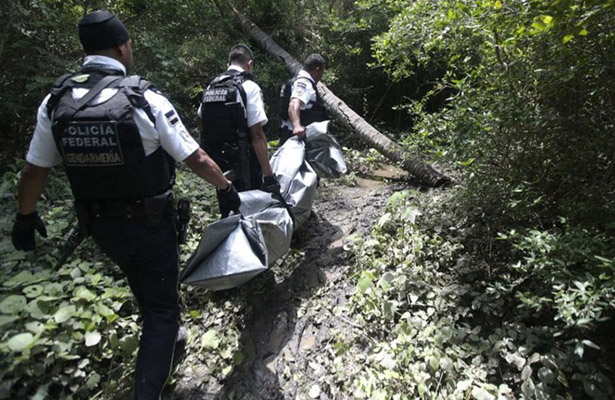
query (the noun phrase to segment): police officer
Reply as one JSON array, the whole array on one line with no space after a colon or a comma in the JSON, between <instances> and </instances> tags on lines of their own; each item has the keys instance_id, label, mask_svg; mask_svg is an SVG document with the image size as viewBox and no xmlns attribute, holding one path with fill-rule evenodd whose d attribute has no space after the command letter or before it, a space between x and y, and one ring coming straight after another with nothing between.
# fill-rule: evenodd
<instances>
[{"instance_id":1,"label":"police officer","mask_svg":"<svg viewBox=\"0 0 615 400\"><path fill-rule=\"evenodd\" d=\"M87 55L79 72L61 77L38 109L37 123L27 156L19 187L18 212L12 232L12 241L17 250L31 250L35 247L34 230L44 233L44 225L36 210L36 204L45 186L45 181L51 167L63 161L75 201L80 226L88 231L99 246L123 270L140 309L143 325L135 372L135 399L160 399L163 387L170 373L179 327L180 311L178 289L178 247L171 202L171 189L174 161L184 161L196 174L216 187L229 208L238 210L240 203L236 190L223 175L220 169L188 133L170 102L146 81L137 76L126 77L126 71L132 67L133 55L128 31L117 17L107 11L96 11L85 16L79 23L79 38Z\"/></svg>"},{"instance_id":2,"label":"police officer","mask_svg":"<svg viewBox=\"0 0 615 400\"><path fill-rule=\"evenodd\" d=\"M284 142L290 137L294 135L303 138L305 134L305 126L315 122L323 121L329 119L328 114L323 102L317 90L317 84L321 79L324 73L325 67L325 61L323 57L318 54L311 54L306 59L302 68L296 76L285 84L281 93L282 101L282 110L281 141ZM290 89L290 95L286 92Z\"/></svg>"},{"instance_id":3,"label":"police officer","mask_svg":"<svg viewBox=\"0 0 615 400\"><path fill-rule=\"evenodd\" d=\"M268 155L267 142L263 127L269 121L265 112L261 88L251 79L254 66L254 58L251 50L241 43L232 47L228 56L228 70L213 79L205 90L197 113L202 121L201 145L221 167L225 171L233 169L236 173L233 182L239 191L258 189L279 193L279 186L270 166ZM228 212L221 206L223 216Z\"/></svg>"}]
</instances>

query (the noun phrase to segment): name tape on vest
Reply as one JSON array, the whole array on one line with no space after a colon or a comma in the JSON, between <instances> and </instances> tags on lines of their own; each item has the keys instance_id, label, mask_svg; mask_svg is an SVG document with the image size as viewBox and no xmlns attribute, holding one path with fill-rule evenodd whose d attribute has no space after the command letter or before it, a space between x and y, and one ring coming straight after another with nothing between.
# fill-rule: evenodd
<instances>
[{"instance_id":1,"label":"name tape on vest","mask_svg":"<svg viewBox=\"0 0 615 400\"><path fill-rule=\"evenodd\" d=\"M87 166L98 167L123 165L124 161L119 141L116 122L104 121L105 122L86 121L88 122L71 122L66 128L60 140L61 147L66 165L71 166Z\"/></svg>"},{"instance_id":2,"label":"name tape on vest","mask_svg":"<svg viewBox=\"0 0 615 400\"><path fill-rule=\"evenodd\" d=\"M210 89L205 91L202 102L204 103L219 102L226 102L229 93L229 89L225 88L219 88L215 89Z\"/></svg>"}]
</instances>

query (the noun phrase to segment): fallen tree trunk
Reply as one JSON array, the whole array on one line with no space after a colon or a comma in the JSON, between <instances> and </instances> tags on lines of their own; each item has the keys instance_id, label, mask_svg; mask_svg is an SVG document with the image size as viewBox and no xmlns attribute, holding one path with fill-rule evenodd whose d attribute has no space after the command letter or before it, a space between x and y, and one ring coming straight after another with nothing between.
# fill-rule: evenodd
<instances>
[{"instance_id":1,"label":"fallen tree trunk","mask_svg":"<svg viewBox=\"0 0 615 400\"><path fill-rule=\"evenodd\" d=\"M400 165L400 167L414 175L430 186L439 186L451 181L447 177L441 174L416 156L409 155L396 143L381 133L348 106L321 82L318 82L318 89L325 105L336 120L359 135L364 141L389 159ZM233 7L233 11L243 29L249 36L274 57L281 59L294 75L302 68L302 64L280 46L245 15ZM219 9L223 11L218 0L214 0Z\"/></svg>"}]
</instances>

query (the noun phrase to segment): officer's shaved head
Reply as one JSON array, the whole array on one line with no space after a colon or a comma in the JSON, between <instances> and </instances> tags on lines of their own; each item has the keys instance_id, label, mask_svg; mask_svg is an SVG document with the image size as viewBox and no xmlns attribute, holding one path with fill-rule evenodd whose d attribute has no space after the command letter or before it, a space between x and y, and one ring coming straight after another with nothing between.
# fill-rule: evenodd
<instances>
[{"instance_id":1,"label":"officer's shaved head","mask_svg":"<svg viewBox=\"0 0 615 400\"><path fill-rule=\"evenodd\" d=\"M249 47L245 45L241 44L237 44L231 48L228 58L228 64L244 65L253 60L253 54Z\"/></svg>"},{"instance_id":2,"label":"officer's shaved head","mask_svg":"<svg viewBox=\"0 0 615 400\"><path fill-rule=\"evenodd\" d=\"M307 72L318 70L316 69L324 70L325 66L325 61L323 57L321 55L317 54L311 54L306 58L303 66L304 70L309 71Z\"/></svg>"}]
</instances>

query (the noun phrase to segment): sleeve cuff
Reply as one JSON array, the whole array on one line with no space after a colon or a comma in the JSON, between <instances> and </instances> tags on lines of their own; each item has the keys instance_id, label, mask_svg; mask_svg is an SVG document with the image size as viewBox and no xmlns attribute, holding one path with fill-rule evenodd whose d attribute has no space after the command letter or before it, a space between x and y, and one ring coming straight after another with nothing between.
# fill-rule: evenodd
<instances>
[{"instance_id":1,"label":"sleeve cuff","mask_svg":"<svg viewBox=\"0 0 615 400\"><path fill-rule=\"evenodd\" d=\"M260 124L261 126L265 126L267 124L268 120L266 117L265 119L263 119L254 123L251 124L247 127L251 128L255 126Z\"/></svg>"},{"instance_id":2,"label":"sleeve cuff","mask_svg":"<svg viewBox=\"0 0 615 400\"><path fill-rule=\"evenodd\" d=\"M31 164L37 167L46 168L51 168L61 163L61 160L52 162L50 162L41 158L32 156L29 153L26 157L26 161Z\"/></svg>"},{"instance_id":3,"label":"sleeve cuff","mask_svg":"<svg viewBox=\"0 0 615 400\"><path fill-rule=\"evenodd\" d=\"M176 162L181 162L185 161L188 157L198 150L200 146L195 141L193 145L186 146L180 154L174 154L173 157L174 158Z\"/></svg>"}]
</instances>

